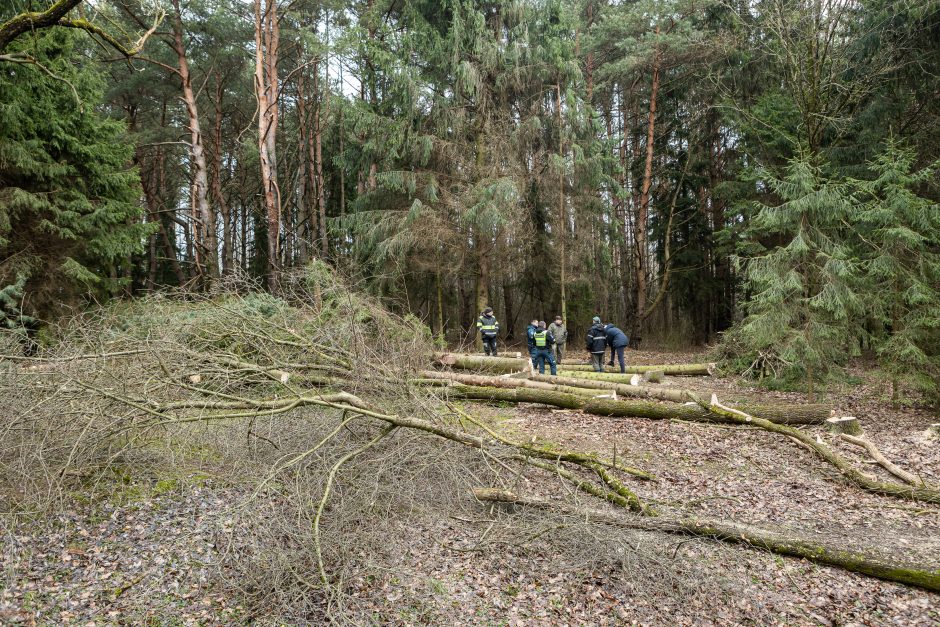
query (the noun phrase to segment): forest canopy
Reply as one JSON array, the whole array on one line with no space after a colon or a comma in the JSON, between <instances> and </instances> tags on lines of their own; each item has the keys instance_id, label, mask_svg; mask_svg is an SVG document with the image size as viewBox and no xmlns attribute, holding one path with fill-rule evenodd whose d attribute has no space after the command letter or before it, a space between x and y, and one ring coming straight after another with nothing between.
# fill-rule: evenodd
<instances>
[{"instance_id":1,"label":"forest canopy","mask_svg":"<svg viewBox=\"0 0 940 627\"><path fill-rule=\"evenodd\" d=\"M736 371L814 383L836 373L855 355L873 356L897 389L937 391L940 364L940 216L936 169L940 148L940 3L828 0L609 2L598 1L246 0L13 0L0 8L0 318L6 326L34 331L65 308L116 295L137 295L170 287L204 291L232 277L254 277L276 292L284 273L317 259L328 263L401 313L412 312L450 345L468 341L481 309L493 306L506 341L518 341L527 321L561 316L580 334L595 314L619 323L637 345L715 344Z\"/></svg>"}]
</instances>

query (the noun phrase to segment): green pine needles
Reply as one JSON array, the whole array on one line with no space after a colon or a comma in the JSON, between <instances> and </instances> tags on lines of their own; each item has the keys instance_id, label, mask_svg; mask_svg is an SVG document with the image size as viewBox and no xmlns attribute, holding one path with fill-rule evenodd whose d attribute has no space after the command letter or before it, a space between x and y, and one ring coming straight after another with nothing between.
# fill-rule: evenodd
<instances>
[{"instance_id":1,"label":"green pine needles","mask_svg":"<svg viewBox=\"0 0 940 627\"><path fill-rule=\"evenodd\" d=\"M747 359L754 373L804 381L809 389L846 364L848 359L870 346L883 369L891 378L895 400L903 386L936 395L940 364L940 207L919 194L932 180L933 168L916 170L914 153L890 141L883 153L869 165L871 180L846 179L826 174L815 158L802 155L790 161L782 178L765 177L766 193L780 202L757 205L738 260L744 279L746 310L744 319L729 333L725 346L737 357Z\"/></svg>"},{"instance_id":2,"label":"green pine needles","mask_svg":"<svg viewBox=\"0 0 940 627\"><path fill-rule=\"evenodd\" d=\"M26 64L5 64L0 70L0 210L0 288L18 286L30 295L25 304L27 315L48 316L59 305L87 292L103 297L117 291L130 277L129 258L141 249L150 227L140 223L139 182L136 171L130 166L133 148L126 140L124 124L109 118L94 108L101 99L103 86L98 70L84 61L76 47L77 34L63 30L45 31L22 44L42 67Z\"/></svg>"}]
</instances>

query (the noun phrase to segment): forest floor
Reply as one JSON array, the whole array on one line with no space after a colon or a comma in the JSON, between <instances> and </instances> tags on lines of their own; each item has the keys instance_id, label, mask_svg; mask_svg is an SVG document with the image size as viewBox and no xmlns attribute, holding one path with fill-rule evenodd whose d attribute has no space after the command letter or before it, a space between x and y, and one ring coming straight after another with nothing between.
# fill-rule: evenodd
<instances>
[{"instance_id":1,"label":"forest floor","mask_svg":"<svg viewBox=\"0 0 940 627\"><path fill-rule=\"evenodd\" d=\"M764 552L706 540L575 524L529 511L501 512L480 507L479 518L414 513L393 522L388 532L409 538L406 549L384 557L387 576L351 581L349 603L362 623L433 624L599 624L704 625L709 624L940 625L940 595ZM116 482L98 499L75 498L70 509L51 519L0 518L3 543L0 624L273 624L277 617L254 616L218 582L219 538L231 524L232 506L250 488L204 471L167 477L136 477ZM878 550L884 556L927 564L940 564L940 508L872 495L841 482L836 472L791 441L758 430L670 421L598 417L532 405L508 406L465 403L464 408L513 436L612 456L656 474L659 483L630 482L639 495L663 510L786 529ZM820 396L841 414L858 416L868 435L893 462L929 481L940 482L940 444L921 435L936 417L917 409L894 409L873 377L859 368L853 382ZM803 393L765 391L739 379L667 378L663 385L765 400L807 401ZM540 474L527 473L511 487L527 494L555 494L568 489ZM629 351L632 363L692 362L701 355ZM868 464L860 448L833 444L873 475L882 471ZM514 517L529 532L504 535L492 521ZM829 441L833 439L818 428L805 426Z\"/></svg>"}]
</instances>

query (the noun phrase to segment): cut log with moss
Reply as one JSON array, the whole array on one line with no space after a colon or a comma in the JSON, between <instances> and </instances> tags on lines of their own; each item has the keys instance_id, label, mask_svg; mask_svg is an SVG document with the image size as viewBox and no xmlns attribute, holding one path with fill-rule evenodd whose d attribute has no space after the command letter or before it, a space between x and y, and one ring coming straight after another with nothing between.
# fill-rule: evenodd
<instances>
[{"instance_id":1,"label":"cut log with moss","mask_svg":"<svg viewBox=\"0 0 940 627\"><path fill-rule=\"evenodd\" d=\"M566 409L580 409L590 414L613 417L632 417L656 419L676 419L700 422L725 423L730 421L703 409L695 403L681 404L666 404L637 400L590 398L581 395L555 391L520 388L510 389L464 385L460 384L444 389L453 396L471 400L538 403ZM797 424L820 423L829 415L827 410L821 406L782 406L751 404L738 406L755 414L770 419Z\"/></svg>"},{"instance_id":2,"label":"cut log with moss","mask_svg":"<svg viewBox=\"0 0 940 627\"><path fill-rule=\"evenodd\" d=\"M627 374L643 374L649 371L661 371L664 375L675 376L708 376L714 373L714 364L706 363L694 363L688 364L642 365L627 365L625 370ZM558 368L569 371L593 372L593 366L580 363L570 363L563 361ZM604 373L620 374L619 366L605 366Z\"/></svg>"},{"instance_id":3,"label":"cut log with moss","mask_svg":"<svg viewBox=\"0 0 940 627\"><path fill-rule=\"evenodd\" d=\"M554 382L558 384L573 387L613 390L622 396L641 398L647 398L680 403L688 402L690 398L690 392L686 390L664 387L654 387L628 384L574 376L554 376L531 374L528 379L535 381Z\"/></svg>"},{"instance_id":4,"label":"cut log with moss","mask_svg":"<svg viewBox=\"0 0 940 627\"><path fill-rule=\"evenodd\" d=\"M838 434L847 434L853 436L862 436L863 430L857 418L853 417L832 417L826 420L826 427L830 432Z\"/></svg>"},{"instance_id":5,"label":"cut log with moss","mask_svg":"<svg viewBox=\"0 0 940 627\"><path fill-rule=\"evenodd\" d=\"M473 493L478 500L485 502L509 503L544 509L561 510L582 519L626 528L706 538L734 544L740 544L781 555L799 558L888 581L904 584L940 593L940 570L936 567L901 563L853 548L831 546L805 536L730 522L691 518L643 517L619 512L567 506L541 499L519 497L510 491L488 488L476 488Z\"/></svg>"},{"instance_id":6,"label":"cut log with moss","mask_svg":"<svg viewBox=\"0 0 940 627\"><path fill-rule=\"evenodd\" d=\"M420 374L426 379L411 380L413 383L420 384L424 381L431 380L438 384L446 384L450 382L474 386L505 388L517 388L522 387L560 392L588 397L596 397L606 394L616 397L616 391L593 388L569 386L553 382L551 377L538 381L527 378L519 378L500 376L489 376L450 372L424 371Z\"/></svg>"},{"instance_id":7,"label":"cut log with moss","mask_svg":"<svg viewBox=\"0 0 940 627\"><path fill-rule=\"evenodd\" d=\"M520 359L449 353L443 353L435 356L435 363L457 369L497 373L509 373L531 370L531 361L526 358ZM664 375L679 376L704 376L710 374L711 364L646 365L631 366L627 367L626 373L637 373L642 374L650 370L661 371ZM590 365L566 365L562 368L569 371L589 372L593 370ZM615 368L608 367L607 371L611 373L619 373L619 367Z\"/></svg>"}]
</instances>

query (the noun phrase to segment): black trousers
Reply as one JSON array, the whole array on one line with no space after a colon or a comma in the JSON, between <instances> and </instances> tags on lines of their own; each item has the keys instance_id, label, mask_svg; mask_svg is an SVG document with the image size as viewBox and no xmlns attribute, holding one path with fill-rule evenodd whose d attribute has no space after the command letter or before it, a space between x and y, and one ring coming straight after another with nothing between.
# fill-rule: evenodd
<instances>
[{"instance_id":1,"label":"black trousers","mask_svg":"<svg viewBox=\"0 0 940 627\"><path fill-rule=\"evenodd\" d=\"M487 355L497 356L497 336L489 337L484 336L482 339L485 353Z\"/></svg>"},{"instance_id":2,"label":"black trousers","mask_svg":"<svg viewBox=\"0 0 940 627\"><path fill-rule=\"evenodd\" d=\"M618 359L621 373L625 373L625 364L624 347L617 347L615 348L611 347L610 352L610 360L609 365L614 366L614 357L616 353Z\"/></svg>"}]
</instances>

